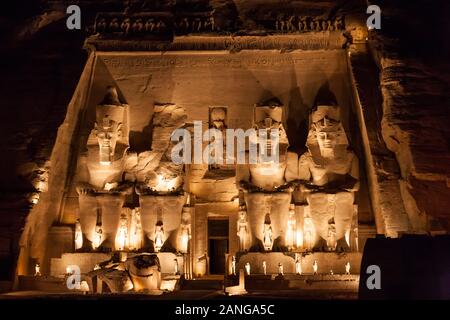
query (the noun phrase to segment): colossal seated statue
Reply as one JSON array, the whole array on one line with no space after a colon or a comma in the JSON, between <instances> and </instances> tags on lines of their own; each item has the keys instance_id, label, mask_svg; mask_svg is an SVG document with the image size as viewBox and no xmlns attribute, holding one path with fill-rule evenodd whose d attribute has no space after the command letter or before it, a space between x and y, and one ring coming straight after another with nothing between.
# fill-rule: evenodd
<instances>
[{"instance_id":1,"label":"colossal seated statue","mask_svg":"<svg viewBox=\"0 0 450 320\"><path fill-rule=\"evenodd\" d=\"M127 157L127 150L129 146L128 137L128 106L120 102L116 88L108 87L107 93L103 101L96 107L94 128L90 133L86 145L86 150L82 151L78 160L77 177L77 191L79 195L79 215L80 225L83 236L83 249L95 249L99 247L109 250L114 249L116 236L119 228L119 222L122 212L125 196L131 192L131 185L123 180L124 164ZM81 246L81 241L77 238L77 247Z\"/></svg>"},{"instance_id":2,"label":"colossal seated statue","mask_svg":"<svg viewBox=\"0 0 450 320\"><path fill-rule=\"evenodd\" d=\"M349 251L351 226L355 217L354 194L359 188L359 170L357 157L349 148L348 140L340 119L339 107L332 105L322 105L318 104L311 114L311 125L307 140L308 151L300 157L298 165L298 177L301 182L301 189L306 195L309 212L314 226L316 237L314 241L314 250L325 251L331 250L342 251Z\"/></svg>"},{"instance_id":3,"label":"colossal seated statue","mask_svg":"<svg viewBox=\"0 0 450 320\"><path fill-rule=\"evenodd\" d=\"M248 229L251 239L249 246L249 251L282 251L286 249L285 238L292 191L285 178L287 158L288 139L282 121L283 107L279 99L272 99L260 105L256 105L254 109L254 123L253 127L256 131L255 135L249 137L249 144L258 145L258 159L251 159L251 148L248 156L246 164L237 164L237 178L244 195L247 211Z\"/></svg>"}]
</instances>

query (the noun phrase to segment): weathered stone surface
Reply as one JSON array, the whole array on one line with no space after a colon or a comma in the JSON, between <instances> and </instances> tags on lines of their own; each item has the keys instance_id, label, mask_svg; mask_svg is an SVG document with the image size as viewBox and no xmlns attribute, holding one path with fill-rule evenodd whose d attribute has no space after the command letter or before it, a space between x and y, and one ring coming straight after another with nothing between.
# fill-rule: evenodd
<instances>
[{"instance_id":1,"label":"weathered stone surface","mask_svg":"<svg viewBox=\"0 0 450 320\"><path fill-rule=\"evenodd\" d=\"M421 9L426 4L421 0L420 4L411 7L403 6L398 7L393 3L384 3L384 14L388 17L386 28L375 34L371 43L376 61L380 68L380 82L383 98L383 118L381 122L382 135L387 147L396 155L402 180L402 194L413 228L417 231L432 231L427 229L436 222L444 229L450 230L449 199L450 154L448 146L450 135L448 124L450 97L449 93L450 83L448 63L447 58L449 50L448 44L435 33L435 29L449 30L450 26L442 22L443 11L450 5L444 1L438 1L432 7L428 6L426 15ZM409 19L408 15L420 16L420 27ZM426 225L423 217L424 213L428 216ZM394 28L395 24L402 27Z\"/></svg>"}]
</instances>

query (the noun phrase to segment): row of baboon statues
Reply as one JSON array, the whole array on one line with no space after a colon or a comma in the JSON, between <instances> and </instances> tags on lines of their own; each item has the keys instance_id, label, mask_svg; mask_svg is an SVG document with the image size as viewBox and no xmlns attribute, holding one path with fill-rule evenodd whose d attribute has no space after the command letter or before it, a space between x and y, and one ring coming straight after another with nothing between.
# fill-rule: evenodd
<instances>
[{"instance_id":1,"label":"row of baboon statues","mask_svg":"<svg viewBox=\"0 0 450 320\"><path fill-rule=\"evenodd\" d=\"M159 17L138 16L134 17L114 16L101 16L96 19L95 30L98 33L122 33L126 34L153 33L164 33L168 31L169 20ZM275 21L275 30L279 32L316 31L335 31L344 30L345 26L344 21L344 17L338 17L334 19L326 19L306 17L290 16L292 17L280 18ZM214 18L214 16L206 16L188 17L183 17L176 19L174 26L178 32L183 33L208 32L213 32L217 30Z\"/></svg>"},{"instance_id":2,"label":"row of baboon statues","mask_svg":"<svg viewBox=\"0 0 450 320\"><path fill-rule=\"evenodd\" d=\"M127 34L132 33L165 33L168 29L168 21L157 17L153 17L149 18L145 17L137 17L133 18L127 17L124 18L120 17L99 17L97 20L95 29L97 33L123 33ZM181 18L176 21L175 26L179 32L187 33L192 32L210 32L215 31L215 26L214 17L211 16L207 17L199 17Z\"/></svg>"},{"instance_id":3,"label":"row of baboon statues","mask_svg":"<svg viewBox=\"0 0 450 320\"><path fill-rule=\"evenodd\" d=\"M344 21L344 17L338 17L334 19L327 19L307 17L290 16L286 18L279 18L275 23L275 30L283 32L308 31L335 31L344 30L345 26Z\"/></svg>"}]
</instances>

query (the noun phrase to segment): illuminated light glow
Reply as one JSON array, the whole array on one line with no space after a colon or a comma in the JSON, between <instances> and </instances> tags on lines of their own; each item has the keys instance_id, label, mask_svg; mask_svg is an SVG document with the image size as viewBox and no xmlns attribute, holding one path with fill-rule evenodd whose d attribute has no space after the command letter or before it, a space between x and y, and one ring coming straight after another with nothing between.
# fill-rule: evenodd
<instances>
[{"instance_id":1,"label":"illuminated light glow","mask_svg":"<svg viewBox=\"0 0 450 320\"><path fill-rule=\"evenodd\" d=\"M293 248L296 241L295 236L296 235L295 231L296 225L296 221L293 214L290 214L289 219L288 217L286 236L286 244L290 250L291 249Z\"/></svg>"},{"instance_id":2,"label":"illuminated light glow","mask_svg":"<svg viewBox=\"0 0 450 320\"><path fill-rule=\"evenodd\" d=\"M183 232L180 237L180 251L183 253L187 253L188 249L189 235L188 236L187 232Z\"/></svg>"},{"instance_id":3,"label":"illuminated light glow","mask_svg":"<svg viewBox=\"0 0 450 320\"><path fill-rule=\"evenodd\" d=\"M235 275L236 275L236 257L234 256L232 256L231 263L231 270L230 274Z\"/></svg>"},{"instance_id":4,"label":"illuminated light glow","mask_svg":"<svg viewBox=\"0 0 450 320\"><path fill-rule=\"evenodd\" d=\"M36 183L35 187L37 191L42 192L47 191L48 187L46 181L44 180L40 180Z\"/></svg>"},{"instance_id":5,"label":"illuminated light glow","mask_svg":"<svg viewBox=\"0 0 450 320\"><path fill-rule=\"evenodd\" d=\"M278 265L278 271L279 275L284 275L284 270L283 265L284 264L280 263Z\"/></svg>"},{"instance_id":6,"label":"illuminated light glow","mask_svg":"<svg viewBox=\"0 0 450 320\"><path fill-rule=\"evenodd\" d=\"M81 225L78 219L75 225L75 233L74 238L75 246L75 250L81 249L83 245L83 238L81 226Z\"/></svg>"},{"instance_id":7,"label":"illuminated light glow","mask_svg":"<svg viewBox=\"0 0 450 320\"><path fill-rule=\"evenodd\" d=\"M100 161L100 165L103 166L108 166L112 163L109 161Z\"/></svg>"},{"instance_id":8,"label":"illuminated light glow","mask_svg":"<svg viewBox=\"0 0 450 320\"><path fill-rule=\"evenodd\" d=\"M38 204L40 198L39 193L33 193L30 198L31 203L34 204Z\"/></svg>"},{"instance_id":9,"label":"illuminated light glow","mask_svg":"<svg viewBox=\"0 0 450 320\"><path fill-rule=\"evenodd\" d=\"M162 224L160 225L156 225L156 227L154 245L155 252L159 252L161 249L164 243L164 232Z\"/></svg>"},{"instance_id":10,"label":"illuminated light glow","mask_svg":"<svg viewBox=\"0 0 450 320\"><path fill-rule=\"evenodd\" d=\"M247 291L245 289L245 277L244 270L242 269L240 269L239 276L239 283L237 286L233 286L225 288L226 293L230 296L237 295L242 295L247 293Z\"/></svg>"},{"instance_id":11,"label":"illuminated light glow","mask_svg":"<svg viewBox=\"0 0 450 320\"><path fill-rule=\"evenodd\" d=\"M157 178L157 183L155 187L156 191L169 191L174 189L179 181L179 177L171 178L168 179L161 175L158 175Z\"/></svg>"},{"instance_id":12,"label":"illuminated light glow","mask_svg":"<svg viewBox=\"0 0 450 320\"><path fill-rule=\"evenodd\" d=\"M346 274L349 275L350 273L350 271L351 267L350 262L347 262L345 266Z\"/></svg>"},{"instance_id":13,"label":"illuminated light glow","mask_svg":"<svg viewBox=\"0 0 450 320\"><path fill-rule=\"evenodd\" d=\"M245 270L247 275L250 275L250 271L252 271L250 269L251 267L249 262L248 261L245 265Z\"/></svg>"},{"instance_id":14,"label":"illuminated light glow","mask_svg":"<svg viewBox=\"0 0 450 320\"><path fill-rule=\"evenodd\" d=\"M114 183L106 183L104 187L105 192L106 191L109 191L117 187L118 185L118 183L116 182L112 182Z\"/></svg>"},{"instance_id":15,"label":"illuminated light glow","mask_svg":"<svg viewBox=\"0 0 450 320\"><path fill-rule=\"evenodd\" d=\"M310 231L307 231L305 235L305 246L308 250L311 249L312 245L312 237Z\"/></svg>"},{"instance_id":16,"label":"illuminated light glow","mask_svg":"<svg viewBox=\"0 0 450 320\"><path fill-rule=\"evenodd\" d=\"M35 266L35 272L34 276L41 276L40 268L40 264L38 262Z\"/></svg>"},{"instance_id":17,"label":"illuminated light glow","mask_svg":"<svg viewBox=\"0 0 450 320\"><path fill-rule=\"evenodd\" d=\"M96 250L101 244L103 240L102 237L102 228L97 226L95 232L94 230L94 234L92 244L93 249Z\"/></svg>"},{"instance_id":18,"label":"illuminated light glow","mask_svg":"<svg viewBox=\"0 0 450 320\"><path fill-rule=\"evenodd\" d=\"M267 275L267 266L266 261L263 261L263 274L266 275Z\"/></svg>"},{"instance_id":19,"label":"illuminated light glow","mask_svg":"<svg viewBox=\"0 0 450 320\"><path fill-rule=\"evenodd\" d=\"M303 232L300 230L299 229L296 233L296 243L297 247L303 247Z\"/></svg>"},{"instance_id":20,"label":"illuminated light glow","mask_svg":"<svg viewBox=\"0 0 450 320\"><path fill-rule=\"evenodd\" d=\"M125 216L120 217L120 226L119 226L115 241L115 246L116 250L122 251L126 248L128 235L127 232L127 220Z\"/></svg>"},{"instance_id":21,"label":"illuminated light glow","mask_svg":"<svg viewBox=\"0 0 450 320\"><path fill-rule=\"evenodd\" d=\"M301 263L298 259L295 265L295 270L297 275L301 275L302 273Z\"/></svg>"},{"instance_id":22,"label":"illuminated light glow","mask_svg":"<svg viewBox=\"0 0 450 320\"><path fill-rule=\"evenodd\" d=\"M69 266L67 266L66 269L66 275L70 275L73 274L73 271L71 267Z\"/></svg>"},{"instance_id":23,"label":"illuminated light glow","mask_svg":"<svg viewBox=\"0 0 450 320\"><path fill-rule=\"evenodd\" d=\"M130 291L134 289L134 286L131 280L128 280L124 285L124 291Z\"/></svg>"},{"instance_id":24,"label":"illuminated light glow","mask_svg":"<svg viewBox=\"0 0 450 320\"><path fill-rule=\"evenodd\" d=\"M86 293L90 291L89 286L87 282L88 281L81 281L80 286L80 291L81 291L85 293Z\"/></svg>"},{"instance_id":25,"label":"illuminated light glow","mask_svg":"<svg viewBox=\"0 0 450 320\"><path fill-rule=\"evenodd\" d=\"M318 273L318 265L316 260L314 260L313 267L313 272L316 276Z\"/></svg>"},{"instance_id":26,"label":"illuminated light glow","mask_svg":"<svg viewBox=\"0 0 450 320\"><path fill-rule=\"evenodd\" d=\"M172 279L168 280L166 279L161 281L160 290L171 292L175 290L175 288L177 281L176 279Z\"/></svg>"},{"instance_id":27,"label":"illuminated light glow","mask_svg":"<svg viewBox=\"0 0 450 320\"><path fill-rule=\"evenodd\" d=\"M347 230L345 233L345 239L348 246L350 246L350 230Z\"/></svg>"},{"instance_id":28,"label":"illuminated light glow","mask_svg":"<svg viewBox=\"0 0 450 320\"><path fill-rule=\"evenodd\" d=\"M140 220L140 216L139 209L133 209L132 211L130 227L130 232L128 242L128 248L131 250L137 250L141 248L143 239L142 226Z\"/></svg>"}]
</instances>

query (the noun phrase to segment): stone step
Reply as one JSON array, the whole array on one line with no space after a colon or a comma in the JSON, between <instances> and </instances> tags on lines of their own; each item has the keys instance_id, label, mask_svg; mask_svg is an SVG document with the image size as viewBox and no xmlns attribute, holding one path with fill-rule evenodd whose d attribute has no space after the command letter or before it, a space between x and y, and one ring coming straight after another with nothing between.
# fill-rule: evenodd
<instances>
[{"instance_id":1,"label":"stone step","mask_svg":"<svg viewBox=\"0 0 450 320\"><path fill-rule=\"evenodd\" d=\"M359 275L352 274L348 275L341 274L335 275L320 274L318 275L297 275L289 274L282 277L271 275L263 276L265 275L247 276L245 278L245 289L249 291L284 290L326 290L343 292L347 291L357 293L359 285ZM233 279L231 282L229 278L227 285L235 284L239 283L237 279Z\"/></svg>"},{"instance_id":2,"label":"stone step","mask_svg":"<svg viewBox=\"0 0 450 320\"><path fill-rule=\"evenodd\" d=\"M181 290L221 290L223 289L224 281L222 280L206 280L196 279L194 280L184 280L181 285Z\"/></svg>"}]
</instances>

